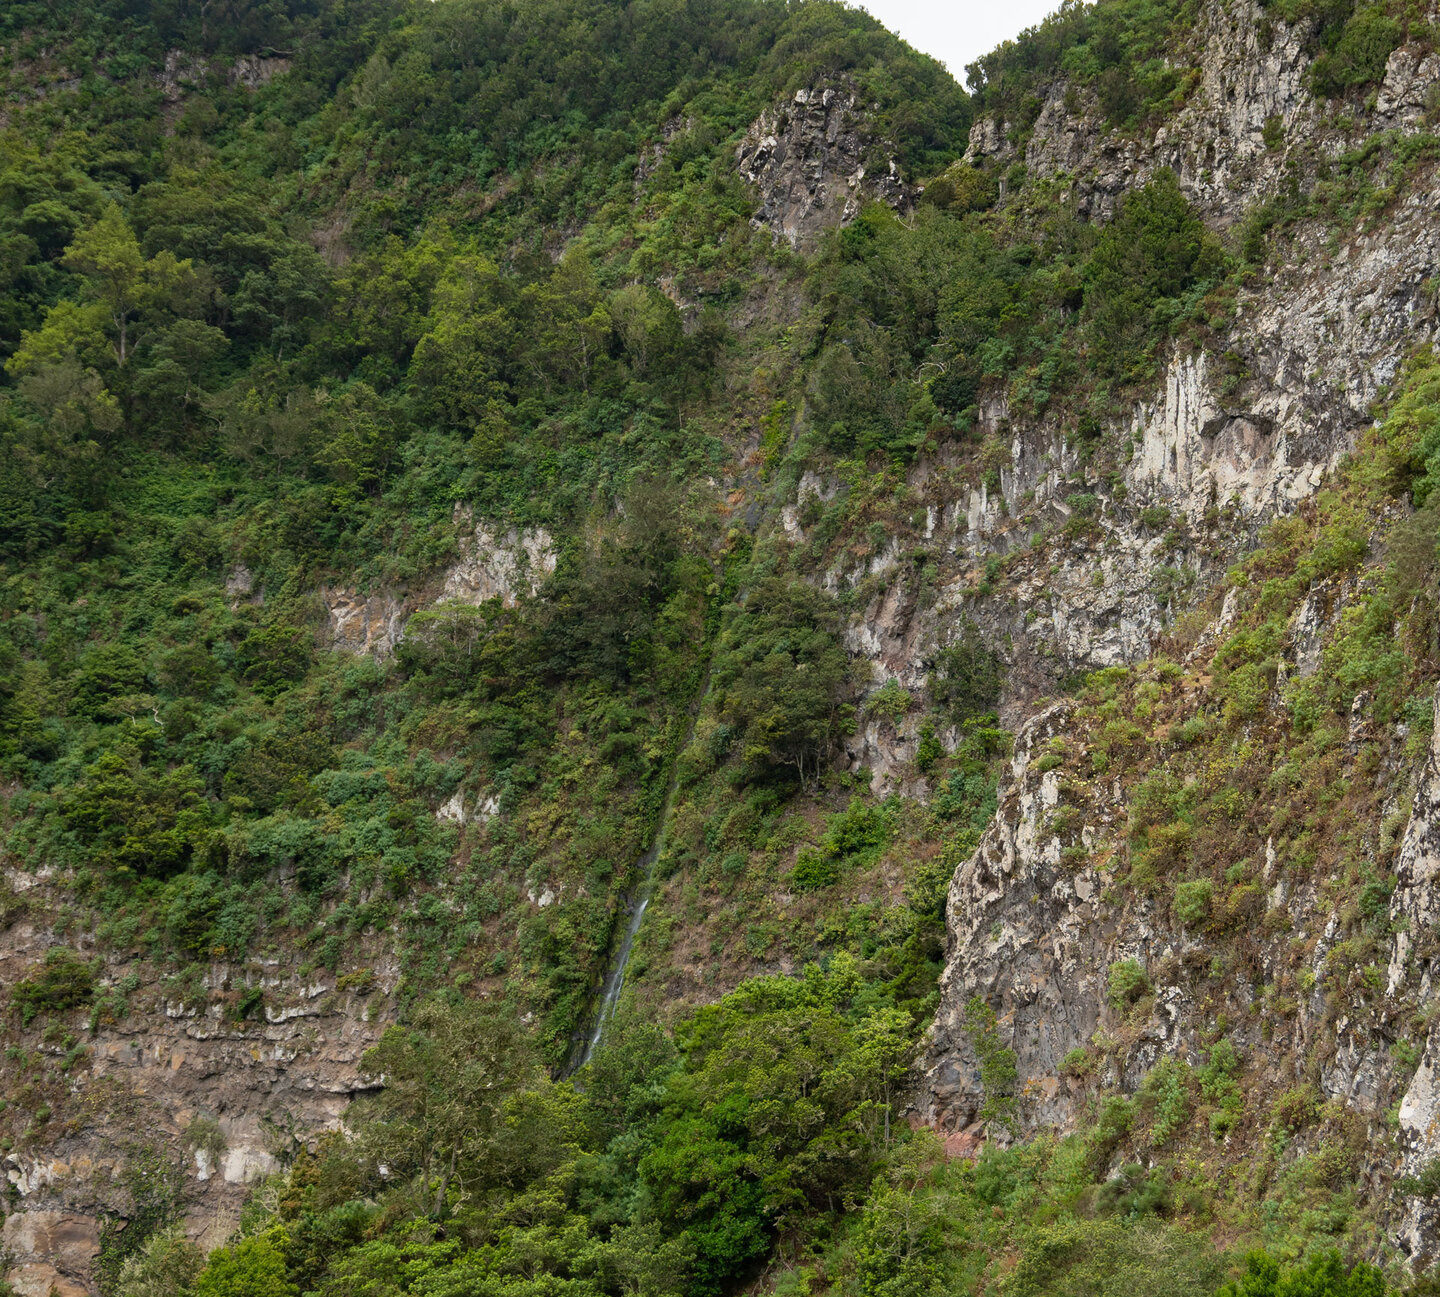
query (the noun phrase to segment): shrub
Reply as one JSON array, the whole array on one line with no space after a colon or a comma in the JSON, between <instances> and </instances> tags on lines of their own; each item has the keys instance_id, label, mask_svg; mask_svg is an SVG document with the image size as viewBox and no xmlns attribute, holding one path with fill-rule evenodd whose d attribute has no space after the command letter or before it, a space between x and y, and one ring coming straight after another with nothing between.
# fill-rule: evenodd
<instances>
[{"instance_id":1,"label":"shrub","mask_svg":"<svg viewBox=\"0 0 1440 1297\"><path fill-rule=\"evenodd\" d=\"M1133 856L1131 882L1138 886L1147 885L1161 875L1183 869L1190 859L1193 833L1191 826L1182 820L1171 824L1155 825L1144 832Z\"/></svg>"},{"instance_id":2,"label":"shrub","mask_svg":"<svg viewBox=\"0 0 1440 1297\"><path fill-rule=\"evenodd\" d=\"M923 773L927 774L945 757L945 749L937 735L933 723L927 720L922 726L919 734L915 761L917 768Z\"/></svg>"},{"instance_id":3,"label":"shrub","mask_svg":"<svg viewBox=\"0 0 1440 1297\"><path fill-rule=\"evenodd\" d=\"M891 679L866 699L865 708L872 715L889 719L893 725L897 723L909 712L912 701L910 693L901 686L897 680Z\"/></svg>"},{"instance_id":4,"label":"shrub","mask_svg":"<svg viewBox=\"0 0 1440 1297\"><path fill-rule=\"evenodd\" d=\"M296 1297L298 1289L287 1280L284 1258L277 1244L284 1241L283 1235L274 1240L266 1235L245 1238L231 1247L221 1247L211 1254L204 1269L195 1281L192 1291L195 1297Z\"/></svg>"},{"instance_id":5,"label":"shrub","mask_svg":"<svg viewBox=\"0 0 1440 1297\"><path fill-rule=\"evenodd\" d=\"M768 768L793 766L803 785L818 778L823 760L853 719L853 710L844 704L851 690L848 659L840 643L837 613L831 598L800 581L769 578L752 591L742 612L730 624L718 652L712 679L718 698L717 712L722 723L743 736L742 748L746 762L758 774Z\"/></svg>"},{"instance_id":6,"label":"shrub","mask_svg":"<svg viewBox=\"0 0 1440 1297\"><path fill-rule=\"evenodd\" d=\"M837 880L838 874L833 859L815 848L804 848L799 853L791 878L792 885L796 890L804 892L816 891L831 885Z\"/></svg>"},{"instance_id":7,"label":"shrub","mask_svg":"<svg viewBox=\"0 0 1440 1297\"><path fill-rule=\"evenodd\" d=\"M1151 989L1151 982L1143 966L1134 958L1127 958L1111 965L1108 976L1107 1001L1114 1010L1121 1011L1131 1008Z\"/></svg>"},{"instance_id":8,"label":"shrub","mask_svg":"<svg viewBox=\"0 0 1440 1297\"><path fill-rule=\"evenodd\" d=\"M1224 1274L1223 1259L1202 1238L1155 1219L1155 1209L1164 1207L1165 1193L1151 1178L1138 1175L1133 1188L1128 1176L1112 1190L1115 1213L1096 1221L1065 1218L1039 1225L1028 1238L1004 1291L1011 1297L1076 1297L1080 1294L1144 1293L1146 1297L1211 1297Z\"/></svg>"},{"instance_id":9,"label":"shrub","mask_svg":"<svg viewBox=\"0 0 1440 1297\"><path fill-rule=\"evenodd\" d=\"M89 1002L93 996L96 984L95 973L90 965L69 949L57 947L48 951L38 972L15 983L11 993L11 1005L20 1012L23 1025L28 1026L38 1014L65 1011Z\"/></svg>"},{"instance_id":10,"label":"shrub","mask_svg":"<svg viewBox=\"0 0 1440 1297\"><path fill-rule=\"evenodd\" d=\"M1164 169L1145 187L1127 193L1114 220L1103 228L1088 266L1085 308L1092 347L1104 373L1126 376L1142 363L1178 313L1175 299L1219 272L1225 259L1219 245L1187 202L1172 171Z\"/></svg>"},{"instance_id":11,"label":"shrub","mask_svg":"<svg viewBox=\"0 0 1440 1297\"><path fill-rule=\"evenodd\" d=\"M889 840L891 813L890 805L878 806L854 796L844 812L830 817L822 848L827 854L840 859L857 859L867 863L875 861Z\"/></svg>"},{"instance_id":12,"label":"shrub","mask_svg":"<svg viewBox=\"0 0 1440 1297\"><path fill-rule=\"evenodd\" d=\"M938 653L928 684L934 701L957 723L993 710L999 699L1005 678L1004 659L985 643L978 626L968 621L962 627L959 635L951 645Z\"/></svg>"},{"instance_id":13,"label":"shrub","mask_svg":"<svg viewBox=\"0 0 1440 1297\"><path fill-rule=\"evenodd\" d=\"M1213 883L1208 879L1197 879L1179 883L1176 887L1173 908L1176 917L1183 925L1190 926L1202 923L1209 916L1213 892Z\"/></svg>"},{"instance_id":14,"label":"shrub","mask_svg":"<svg viewBox=\"0 0 1440 1297\"><path fill-rule=\"evenodd\" d=\"M1300 1085L1292 1088L1279 1095L1271 1111L1275 1120L1283 1129L1293 1132L1307 1128L1318 1119L1321 1103L1319 1093L1312 1085Z\"/></svg>"},{"instance_id":15,"label":"shrub","mask_svg":"<svg viewBox=\"0 0 1440 1297\"><path fill-rule=\"evenodd\" d=\"M104 645L92 649L86 656L76 681L75 707L82 714L98 719L115 719L118 715L113 705L115 700L142 690L146 682L144 665L132 649L123 645Z\"/></svg>"},{"instance_id":16,"label":"shrub","mask_svg":"<svg viewBox=\"0 0 1440 1297\"><path fill-rule=\"evenodd\" d=\"M277 625L253 629L239 647L236 658L243 678L263 697L273 698L303 677L308 669L313 655L313 638L309 633L294 627Z\"/></svg>"},{"instance_id":17,"label":"shrub","mask_svg":"<svg viewBox=\"0 0 1440 1297\"><path fill-rule=\"evenodd\" d=\"M1168 1057L1159 1060L1147 1075L1141 1089L1141 1098L1155 1111L1151 1127L1151 1140L1155 1147L1160 1148L1184 1128L1190 1116L1190 1068L1178 1059Z\"/></svg>"},{"instance_id":18,"label":"shrub","mask_svg":"<svg viewBox=\"0 0 1440 1297\"><path fill-rule=\"evenodd\" d=\"M205 798L204 782L188 764L163 771L141 764L135 751L107 751L85 769L82 777L61 800L60 813L77 841L88 850L90 860L120 871L163 876L177 872L197 857L202 858L213 840L210 805Z\"/></svg>"},{"instance_id":19,"label":"shrub","mask_svg":"<svg viewBox=\"0 0 1440 1297\"><path fill-rule=\"evenodd\" d=\"M1375 82L1383 77L1389 56L1403 38L1403 28L1378 5L1371 5L1356 11L1345 24L1333 49L1321 54L1312 65L1310 79L1312 91L1319 97L1340 96L1349 88Z\"/></svg>"},{"instance_id":20,"label":"shrub","mask_svg":"<svg viewBox=\"0 0 1440 1297\"><path fill-rule=\"evenodd\" d=\"M999 1034L997 1014L980 996L974 996L967 1005L962 1030L974 1051L980 1066L980 1078L984 1098L978 1115L984 1121L995 1120L1008 1126L1012 1118L1015 1106L1015 1090L1018 1077L1017 1059L1013 1050L1002 1044Z\"/></svg>"},{"instance_id":21,"label":"shrub","mask_svg":"<svg viewBox=\"0 0 1440 1297\"><path fill-rule=\"evenodd\" d=\"M1230 1041L1222 1038L1211 1047L1206 1062L1196 1070L1203 1096L1216 1106L1209 1119L1212 1136L1221 1140L1238 1123L1244 1109L1244 1098L1237 1079L1243 1065L1238 1052Z\"/></svg>"},{"instance_id":22,"label":"shrub","mask_svg":"<svg viewBox=\"0 0 1440 1297\"><path fill-rule=\"evenodd\" d=\"M1096 1210L1102 1216L1117 1216L1123 1219L1133 1219L1147 1215L1166 1215L1170 1207L1170 1194L1159 1169L1148 1171L1136 1162L1123 1167L1119 1174L1102 1185L1096 1197Z\"/></svg>"},{"instance_id":23,"label":"shrub","mask_svg":"<svg viewBox=\"0 0 1440 1297\"><path fill-rule=\"evenodd\" d=\"M1385 1297L1386 1287L1381 1271L1362 1261L1349 1270L1344 1265L1338 1252L1330 1250L1318 1254L1302 1265L1282 1267L1263 1251L1254 1251L1247 1255L1243 1278L1220 1288L1217 1297Z\"/></svg>"}]
</instances>

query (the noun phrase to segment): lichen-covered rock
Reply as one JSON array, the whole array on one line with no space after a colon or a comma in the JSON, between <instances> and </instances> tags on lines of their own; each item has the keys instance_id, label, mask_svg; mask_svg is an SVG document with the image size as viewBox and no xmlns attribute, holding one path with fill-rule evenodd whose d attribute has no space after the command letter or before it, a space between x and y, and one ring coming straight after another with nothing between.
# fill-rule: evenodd
<instances>
[{"instance_id":1,"label":"lichen-covered rock","mask_svg":"<svg viewBox=\"0 0 1440 1297\"><path fill-rule=\"evenodd\" d=\"M1046 741L1065 732L1069 706L1060 702L1040 712L1018 733L999 809L974 855L957 870L948 895L949 948L925 1071L923 1111L927 1121L946 1134L978 1129L985 1097L974 1040L966 1023L971 1004L977 999L998 1013L1001 1036L1016 1055L1018 1091L1025 1096L1009 1126L993 1125L992 1135L1076 1126L1084 1093L1062 1077L1062 1062L1071 1050L1084 1047L1099 1026L1105 994L1105 973L1112 959L1149 955L1154 936L1144 926L1121 925L1113 907L1105 901L1106 875L1089 864L1078 871L1063 861L1061 838L1047 830L1047 820L1061 802L1061 777L1055 770L1037 771L1031 765ZM1082 832L1096 845L1107 830L1108 811L1101 809Z\"/></svg>"},{"instance_id":2,"label":"lichen-covered rock","mask_svg":"<svg viewBox=\"0 0 1440 1297\"><path fill-rule=\"evenodd\" d=\"M372 966L364 977L342 982L323 970L304 978L273 956L244 964L212 963L190 1001L170 1000L160 982L143 980L128 992L129 1011L117 1020L102 1016L86 1030L87 1009L75 1010L74 1032L84 1033L87 1050L67 1077L85 1118L35 1149L22 1147L8 1154L3 1165L12 1196L3 1239L13 1267L7 1276L21 1292L90 1292L90 1264L97 1250L100 1215L116 1206L122 1167L141 1146L184 1166L185 1226L191 1237L210 1247L220 1245L234 1227L250 1185L278 1168L293 1139L336 1128L352 1096L370 1086L359 1073L359 1060L396 1014L391 997L399 981L399 965L383 940L361 937L351 953L360 959L373 946ZM23 919L0 931L0 985L14 985L56 942L55 932ZM147 966L113 950L103 960L99 983L112 988ZM219 1146L185 1151L182 1135L198 1116L214 1123ZM259 992L263 1011L237 1021L236 1007L245 994ZM13 886L27 876L16 872L5 880Z\"/></svg>"},{"instance_id":3,"label":"lichen-covered rock","mask_svg":"<svg viewBox=\"0 0 1440 1297\"><path fill-rule=\"evenodd\" d=\"M321 590L329 617L329 644L334 649L361 655L389 656L400 639L405 621L412 609L402 598L387 592L365 595L351 589Z\"/></svg>"},{"instance_id":4,"label":"lichen-covered rock","mask_svg":"<svg viewBox=\"0 0 1440 1297\"><path fill-rule=\"evenodd\" d=\"M100 1246L98 1220L88 1216L59 1210L29 1210L6 1215L3 1227L3 1244L10 1267L6 1276L18 1297L85 1297L89 1290L84 1282Z\"/></svg>"}]
</instances>

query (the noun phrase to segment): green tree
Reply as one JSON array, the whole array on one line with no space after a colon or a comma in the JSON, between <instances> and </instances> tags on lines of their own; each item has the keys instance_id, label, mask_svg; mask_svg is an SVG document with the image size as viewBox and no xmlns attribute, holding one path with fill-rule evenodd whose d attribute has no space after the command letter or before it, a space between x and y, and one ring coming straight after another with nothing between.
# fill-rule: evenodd
<instances>
[{"instance_id":1,"label":"green tree","mask_svg":"<svg viewBox=\"0 0 1440 1297\"><path fill-rule=\"evenodd\" d=\"M1172 171L1162 168L1148 184L1125 195L1114 220L1102 230L1086 269L1085 309L1091 346L1106 372L1129 377L1167 331L1179 312L1178 298L1216 275L1223 266L1223 252L1185 198Z\"/></svg>"},{"instance_id":2,"label":"green tree","mask_svg":"<svg viewBox=\"0 0 1440 1297\"><path fill-rule=\"evenodd\" d=\"M999 700L1005 679L1004 659L986 643L980 630L972 621L966 621L951 644L937 653L934 668L928 682L932 698L957 724L994 710Z\"/></svg>"},{"instance_id":3,"label":"green tree","mask_svg":"<svg viewBox=\"0 0 1440 1297\"><path fill-rule=\"evenodd\" d=\"M494 407L503 411L510 397L507 375L514 351L520 344L519 321L510 306L515 293L489 257L462 253L450 259L432 297L429 327L417 343L407 374L426 411L458 429L476 430Z\"/></svg>"},{"instance_id":4,"label":"green tree","mask_svg":"<svg viewBox=\"0 0 1440 1297\"><path fill-rule=\"evenodd\" d=\"M189 765L161 771L144 765L131 749L105 751L60 798L60 815L89 860L120 872L162 876L177 872L198 857L202 858L212 839L210 808L204 797L204 784Z\"/></svg>"},{"instance_id":5,"label":"green tree","mask_svg":"<svg viewBox=\"0 0 1440 1297\"><path fill-rule=\"evenodd\" d=\"M177 294L193 282L193 268L190 260L178 260L171 251L163 250L150 258L145 258L134 233L117 204L109 204L97 222L78 235L65 254L64 263L81 274L87 282L89 295L107 314L116 365L124 368L134 352L138 322L145 310L170 304Z\"/></svg>"},{"instance_id":6,"label":"green tree","mask_svg":"<svg viewBox=\"0 0 1440 1297\"><path fill-rule=\"evenodd\" d=\"M272 1230L264 1234L243 1239L231 1246L220 1248L210 1254L204 1269L195 1280L191 1292L194 1297L298 1297L299 1289L288 1280L283 1252L286 1240L283 1230Z\"/></svg>"},{"instance_id":7,"label":"green tree","mask_svg":"<svg viewBox=\"0 0 1440 1297\"><path fill-rule=\"evenodd\" d=\"M636 372L643 377L651 375L678 351L683 336L679 312L673 302L656 288L633 283L619 290L610 301L608 314L624 344ZM583 338L587 328L578 321L571 328L576 338Z\"/></svg>"},{"instance_id":8,"label":"green tree","mask_svg":"<svg viewBox=\"0 0 1440 1297\"><path fill-rule=\"evenodd\" d=\"M100 374L71 354L54 361L41 361L25 371L18 385L21 394L42 417L35 444L41 466L50 471L58 470L93 497L103 493L97 490L103 477L106 452L113 447L115 433L122 427L123 417L118 401L106 388Z\"/></svg>"},{"instance_id":9,"label":"green tree","mask_svg":"<svg viewBox=\"0 0 1440 1297\"><path fill-rule=\"evenodd\" d=\"M839 641L839 616L830 597L799 579L770 577L753 589L727 628L717 655L712 678L720 719L741 737L743 758L754 767L793 766L805 787L817 781L823 763L854 717L848 703L852 690L848 659Z\"/></svg>"},{"instance_id":10,"label":"green tree","mask_svg":"<svg viewBox=\"0 0 1440 1297\"><path fill-rule=\"evenodd\" d=\"M504 1120L507 1103L535 1080L535 1062L528 1036L509 1011L471 1002L455 1006L430 1001L416 1010L411 1027L391 1026L361 1061L364 1073L384 1080L378 1093L358 1099L346 1119L356 1131L365 1157L390 1168L392 1174L412 1175L432 1217L443 1213L452 1184L464 1192L487 1183L495 1168L491 1165L509 1134Z\"/></svg>"},{"instance_id":11,"label":"green tree","mask_svg":"<svg viewBox=\"0 0 1440 1297\"><path fill-rule=\"evenodd\" d=\"M1365 1262L1358 1262L1352 1268L1345 1266L1338 1252L1331 1250L1320 1252L1301 1265L1282 1267L1261 1249L1246 1255L1244 1271L1240 1278L1219 1288L1216 1297L1385 1297L1387 1289L1381 1271Z\"/></svg>"},{"instance_id":12,"label":"green tree","mask_svg":"<svg viewBox=\"0 0 1440 1297\"><path fill-rule=\"evenodd\" d=\"M10 997L11 1005L20 1011L23 1026L28 1026L37 1014L63 1011L90 1002L96 983L94 968L73 952L62 947L53 947L46 952L43 963L30 975L17 981L12 987Z\"/></svg>"},{"instance_id":13,"label":"green tree","mask_svg":"<svg viewBox=\"0 0 1440 1297\"><path fill-rule=\"evenodd\" d=\"M153 1234L141 1252L127 1258L120 1270L113 1297L188 1297L197 1278L205 1267L205 1258L200 1249L186 1238L182 1227L174 1226Z\"/></svg>"}]
</instances>

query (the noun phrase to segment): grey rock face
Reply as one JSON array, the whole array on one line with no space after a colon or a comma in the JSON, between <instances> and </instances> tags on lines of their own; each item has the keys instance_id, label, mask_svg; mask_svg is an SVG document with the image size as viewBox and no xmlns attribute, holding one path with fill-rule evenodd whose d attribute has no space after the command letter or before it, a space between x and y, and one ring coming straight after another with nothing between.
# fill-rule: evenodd
<instances>
[{"instance_id":1,"label":"grey rock face","mask_svg":"<svg viewBox=\"0 0 1440 1297\"><path fill-rule=\"evenodd\" d=\"M1392 946L1386 993L1393 998L1411 993L1423 1004L1433 999L1436 964L1435 928L1440 918L1440 731L1438 727L1426 762L1419 776L1411 814L1396 866L1397 886L1391 897L1390 920L1397 930ZM1433 1028L1426 1037L1422 1057L1400 1104L1398 1115L1403 1176L1418 1177L1440 1157L1440 1040ZM1434 1260L1440 1235L1440 1213L1433 1197L1414 1194L1405 1196L1396 1232L1401 1248L1415 1260L1426 1262Z\"/></svg>"},{"instance_id":2,"label":"grey rock face","mask_svg":"<svg viewBox=\"0 0 1440 1297\"><path fill-rule=\"evenodd\" d=\"M751 223L768 227L796 249L811 250L824 230L852 220L866 199L879 199L908 215L916 193L902 181L898 166L871 132L854 92L842 86L798 90L790 103L766 111L751 127L736 152L739 173L759 190L760 202Z\"/></svg>"},{"instance_id":3,"label":"grey rock face","mask_svg":"<svg viewBox=\"0 0 1440 1297\"><path fill-rule=\"evenodd\" d=\"M1009 444L1008 461L989 482L966 478L960 457L941 452L912 470L909 485L928 512L925 533L877 552L861 567L826 575L831 588L910 580L901 548L927 550L938 590L931 601L880 585L851 630L850 648L874 665L875 679L921 688L934 655L971 619L1006 649L1014 686L1004 710L1012 726L1026 717L1025 692L1059 671L1134 663L1148 656L1176 617L1216 596L1216 581L1267 521L1313 496L1371 419L1371 408L1410 350L1436 339L1440 193L1414 182L1372 229L1336 229L1316 220L1292 228L1281 261L1239 292L1226 341L1229 355L1177 352L1159 389L1108 435L1133 447L1117 484L1092 474L1055 423L1019 416L998 399L981 406L977 436ZM1189 56L1198 74L1187 102L1151 137L1130 136L1108 129L1089 94L1058 81L1050 87L1021 159L1009 141L1007 124L984 116L971 129L969 161L998 168L1023 159L1031 176L1069 184L1079 212L1107 220L1121 195L1168 166L1213 226L1223 228L1278 191L1292 162L1334 157L1377 129L1422 130L1425 94L1440 73L1437 55L1395 50L1370 118L1341 134L1307 91L1306 30L1279 22L1252 0L1230 5L1210 0L1201 9ZM877 787L901 787L911 746L903 735L880 731L851 742L851 761L876 771ZM1033 542L1073 524L1075 495L1089 496L1095 539L1088 547L1069 545L1052 562L1028 559ZM1007 613L979 595L979 566L995 556L1011 556L1015 606ZM1141 525L1144 512L1167 511L1173 521L1158 528ZM784 525L797 544L805 539L793 506ZM1295 662L1302 674L1317 665L1313 651Z\"/></svg>"},{"instance_id":4,"label":"grey rock face","mask_svg":"<svg viewBox=\"0 0 1440 1297\"><path fill-rule=\"evenodd\" d=\"M367 594L352 588L321 589L320 595L328 614L330 648L359 655L389 656L403 637L406 621L417 609L449 602L477 606L494 598L511 608L521 597L533 597L558 564L552 536L544 528L504 529L473 519L470 509L457 505L454 516L459 533L459 556L428 589L410 593L382 590Z\"/></svg>"}]
</instances>

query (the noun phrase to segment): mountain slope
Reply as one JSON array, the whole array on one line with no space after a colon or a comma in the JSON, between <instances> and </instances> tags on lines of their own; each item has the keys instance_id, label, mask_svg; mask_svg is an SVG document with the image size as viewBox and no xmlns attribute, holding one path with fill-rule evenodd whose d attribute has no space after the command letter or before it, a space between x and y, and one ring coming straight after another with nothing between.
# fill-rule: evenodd
<instances>
[{"instance_id":1,"label":"mountain slope","mask_svg":"<svg viewBox=\"0 0 1440 1297\"><path fill-rule=\"evenodd\" d=\"M14 1189L4 1231L18 1291L586 1292L1213 1292L1253 1243L1289 1263L1337 1247L1402 1277L1433 1253L1428 752L1436 677L1432 175L1430 26L1409 9L1118 1L1068 9L976 65L969 94L862 14L829 4L453 3L14 7L4 15L3 224L0 749L5 765L6 1156ZM592 1061L573 1074L614 986L623 987Z\"/></svg>"}]
</instances>

